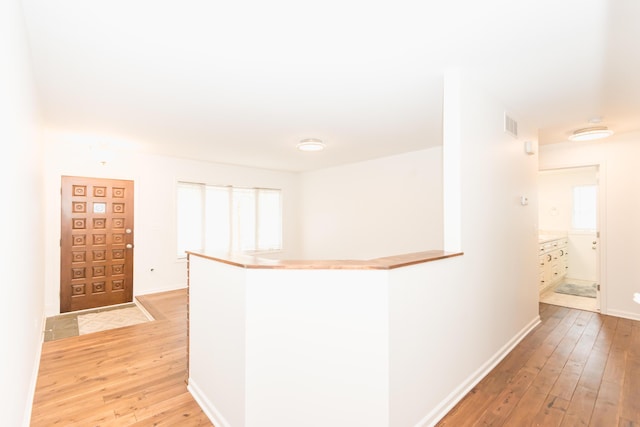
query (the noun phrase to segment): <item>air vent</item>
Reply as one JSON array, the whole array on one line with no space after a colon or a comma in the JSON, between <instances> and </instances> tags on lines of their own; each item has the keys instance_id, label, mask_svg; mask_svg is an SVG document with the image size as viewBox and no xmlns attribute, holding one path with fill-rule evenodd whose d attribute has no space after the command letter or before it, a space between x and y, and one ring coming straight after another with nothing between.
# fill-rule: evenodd
<instances>
[{"instance_id":1,"label":"air vent","mask_svg":"<svg viewBox=\"0 0 640 427\"><path fill-rule=\"evenodd\" d=\"M505 113L504 118L504 124L505 132L506 132L517 138L518 136L518 125L516 121Z\"/></svg>"}]
</instances>

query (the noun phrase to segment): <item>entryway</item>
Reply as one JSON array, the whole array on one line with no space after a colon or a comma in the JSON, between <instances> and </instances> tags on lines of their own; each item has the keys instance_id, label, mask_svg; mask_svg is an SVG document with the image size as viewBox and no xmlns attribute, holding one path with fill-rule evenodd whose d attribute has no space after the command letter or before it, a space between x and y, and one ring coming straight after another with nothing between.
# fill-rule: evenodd
<instances>
[{"instance_id":1,"label":"entryway","mask_svg":"<svg viewBox=\"0 0 640 427\"><path fill-rule=\"evenodd\" d=\"M540 301L546 303L591 311L600 311L600 299L601 283L599 275L600 252L599 215L599 167L597 165L547 170L539 171L539 225L541 246L540 265L544 267L545 263L553 263L560 259L553 267L552 273L543 277L541 272ZM555 238L552 243L559 245L557 249L545 251L542 243Z\"/></svg>"},{"instance_id":2,"label":"entryway","mask_svg":"<svg viewBox=\"0 0 640 427\"><path fill-rule=\"evenodd\" d=\"M44 342L52 341L70 337L82 335L134 325L153 320L150 314L139 304L133 302L94 309L77 311L72 312L46 318L44 334Z\"/></svg>"},{"instance_id":3,"label":"entryway","mask_svg":"<svg viewBox=\"0 0 640 427\"><path fill-rule=\"evenodd\" d=\"M60 312L63 313L132 302L133 292L133 227L134 223L133 206L133 181L79 177L63 176L61 192L61 239Z\"/></svg>"}]
</instances>

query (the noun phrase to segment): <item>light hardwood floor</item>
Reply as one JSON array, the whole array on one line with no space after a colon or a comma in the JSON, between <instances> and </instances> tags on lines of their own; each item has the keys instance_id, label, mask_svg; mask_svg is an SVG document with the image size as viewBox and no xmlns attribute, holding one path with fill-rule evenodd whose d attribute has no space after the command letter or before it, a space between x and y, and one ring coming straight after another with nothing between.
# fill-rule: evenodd
<instances>
[{"instance_id":1,"label":"light hardwood floor","mask_svg":"<svg viewBox=\"0 0 640 427\"><path fill-rule=\"evenodd\" d=\"M440 422L438 426L591 426L595 427L624 426L640 426L640 322L617 318L559 306L540 304L542 323L531 333ZM33 409L32 426L212 426L186 389L186 293L181 290L138 298L157 321L139 325L44 343L40 370Z\"/></svg>"},{"instance_id":2,"label":"light hardwood floor","mask_svg":"<svg viewBox=\"0 0 640 427\"><path fill-rule=\"evenodd\" d=\"M533 331L439 423L439 427L450 426L563 426L624 427L640 426L640 322L607 316L592 312L544 304L540 304L542 324Z\"/></svg>"},{"instance_id":3,"label":"light hardwood floor","mask_svg":"<svg viewBox=\"0 0 640 427\"><path fill-rule=\"evenodd\" d=\"M43 343L41 360L32 413L31 426L208 426L212 425L186 389L186 291L181 290L139 297L138 299L156 320L142 324Z\"/></svg>"}]
</instances>

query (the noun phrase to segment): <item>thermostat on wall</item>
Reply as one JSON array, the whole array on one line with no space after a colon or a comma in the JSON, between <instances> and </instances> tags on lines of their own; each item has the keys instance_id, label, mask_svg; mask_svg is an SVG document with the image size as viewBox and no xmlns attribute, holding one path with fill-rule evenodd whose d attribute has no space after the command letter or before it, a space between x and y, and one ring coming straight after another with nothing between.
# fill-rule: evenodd
<instances>
[{"instance_id":1,"label":"thermostat on wall","mask_svg":"<svg viewBox=\"0 0 640 427\"><path fill-rule=\"evenodd\" d=\"M524 142L524 149L525 153L531 155L535 154L535 149L533 141L532 141L529 140Z\"/></svg>"}]
</instances>

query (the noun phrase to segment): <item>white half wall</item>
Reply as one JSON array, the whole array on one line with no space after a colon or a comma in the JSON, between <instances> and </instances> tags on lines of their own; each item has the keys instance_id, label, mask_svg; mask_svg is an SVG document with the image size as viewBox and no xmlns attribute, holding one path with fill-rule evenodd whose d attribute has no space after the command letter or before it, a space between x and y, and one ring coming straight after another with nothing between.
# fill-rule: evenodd
<instances>
[{"instance_id":1,"label":"white half wall","mask_svg":"<svg viewBox=\"0 0 640 427\"><path fill-rule=\"evenodd\" d=\"M43 196L41 167L42 151L40 136L40 121L20 1L15 0L0 1L0 139L3 143L4 152L0 159L0 193L2 197L2 242L0 256L0 272L2 292L0 307L0 323L3 327L3 343L0 352L0 411L3 426L28 426L39 363L40 347L42 341L44 290L43 282L44 246Z\"/></svg>"},{"instance_id":2,"label":"white half wall","mask_svg":"<svg viewBox=\"0 0 640 427\"><path fill-rule=\"evenodd\" d=\"M455 106L461 118L460 183L462 256L400 268L391 271L247 270L245 304L246 322L230 321L230 327L246 332L245 347L230 345L247 364L245 381L246 425L267 421L280 425L300 425L300 419L312 418L304 425L356 425L433 426L538 323L538 273L535 261L538 250L537 156L524 154L524 140L535 140L535 132L521 123L522 140L503 133L504 107L467 79L461 78L460 103ZM396 226L399 219L392 186L382 193L375 191L386 181L400 182L419 168L407 158L417 153L303 174L301 187L304 248L316 241L320 249L309 257L351 258L373 257L376 251L403 252L389 236L377 234L379 228ZM365 376L351 384L343 384L336 366L364 367ZM308 372L316 373L312 382L323 386L296 393ZM365 401L343 406L344 400L334 398L344 391ZM192 363L201 367L214 358L191 353ZM242 422L242 407L226 403L232 417ZM425 187L415 183L414 192L399 196L404 201L421 194ZM356 234L363 222L377 240ZM354 394L352 386L366 384L372 380L371 390ZM350 241L361 237L368 245L387 242L369 249ZM401 231L420 224L415 218L402 224ZM395 221L377 217L378 211L389 214ZM388 368L388 372L375 371L370 363ZM279 401L290 405L291 409L279 410ZM317 414L326 398L326 414ZM423 164L434 152L428 151L421 160ZM233 361L228 362L231 371L238 371ZM209 413L219 412L211 401ZM283 375L280 371L292 371L300 375ZM361 375L361 371L349 369L350 375ZM343 411L348 417L330 418ZM529 199L529 204L520 204L523 196ZM387 289L378 279L384 275ZM434 209L442 209L441 198ZM236 297L233 307L242 305ZM388 383L388 395L381 389ZM199 378L192 377L202 390Z\"/></svg>"},{"instance_id":3,"label":"white half wall","mask_svg":"<svg viewBox=\"0 0 640 427\"><path fill-rule=\"evenodd\" d=\"M279 188L283 190L284 241L285 255L298 252L297 217L297 174L191 160L147 154L138 150L137 142L106 135L93 135L47 131L45 135L46 150L45 165L46 222L48 226L46 232L46 307L47 315L59 314L60 232L60 187L62 175L133 180L135 189L134 272L134 296L186 287L186 259L178 259L176 252L176 182L184 181L233 186ZM103 158L109 159L103 167L98 161ZM104 149L105 143L110 149Z\"/></svg>"},{"instance_id":4,"label":"white half wall","mask_svg":"<svg viewBox=\"0 0 640 427\"><path fill-rule=\"evenodd\" d=\"M308 259L368 259L432 249L443 249L442 181L442 147L428 149L300 174L300 209L301 257Z\"/></svg>"},{"instance_id":5,"label":"white half wall","mask_svg":"<svg viewBox=\"0 0 640 427\"><path fill-rule=\"evenodd\" d=\"M216 426L225 427L242 427L246 426L246 410L247 380L245 371L247 355L246 324L247 270L195 256L191 256L189 299L189 388L201 407Z\"/></svg>"},{"instance_id":6,"label":"white half wall","mask_svg":"<svg viewBox=\"0 0 640 427\"><path fill-rule=\"evenodd\" d=\"M480 283L486 285L485 280L470 280L465 270L470 265L463 256L396 269L390 271L389 290L389 395L390 427L401 426L432 426L444 415L508 353L539 322L538 317L522 304L518 305L529 310L530 319L510 316L501 320L492 319L476 307L474 299L469 296L475 294ZM499 327L494 322L506 321L515 330L493 331ZM508 304L507 297L503 297L501 303ZM496 289L488 289L492 294Z\"/></svg>"},{"instance_id":7,"label":"white half wall","mask_svg":"<svg viewBox=\"0 0 640 427\"><path fill-rule=\"evenodd\" d=\"M603 313L632 319L640 320L640 305L633 302L633 294L640 291L640 269L637 261L640 257L640 247L637 243L640 238L640 200L637 196L637 190L640 186L640 169L637 164L640 157L640 131L623 134L617 134L606 140L581 143L577 142L560 143L540 146L540 169L545 169L589 165L600 165L600 178L606 197L601 203L600 232L600 249L602 261L600 275L603 296L601 309Z\"/></svg>"},{"instance_id":8,"label":"white half wall","mask_svg":"<svg viewBox=\"0 0 640 427\"><path fill-rule=\"evenodd\" d=\"M285 426L290 427L359 426L382 427L389 425L388 392L389 367L388 352L388 275L386 271L372 270L293 270L247 269L246 378L247 426Z\"/></svg>"}]
</instances>

